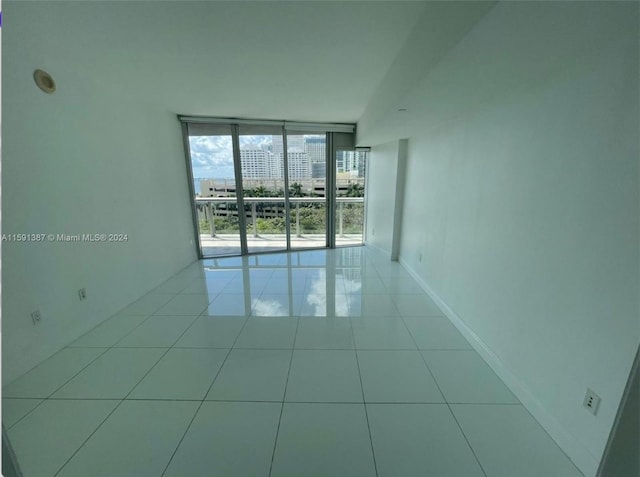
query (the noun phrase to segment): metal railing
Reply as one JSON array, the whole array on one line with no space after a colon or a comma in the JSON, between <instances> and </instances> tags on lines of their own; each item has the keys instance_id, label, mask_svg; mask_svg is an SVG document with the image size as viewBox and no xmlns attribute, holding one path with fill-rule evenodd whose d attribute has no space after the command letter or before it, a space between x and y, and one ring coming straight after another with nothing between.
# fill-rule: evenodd
<instances>
[{"instance_id":1,"label":"metal railing","mask_svg":"<svg viewBox=\"0 0 640 477\"><path fill-rule=\"evenodd\" d=\"M215 217L217 216L218 204L224 203L237 205L237 199L234 197L196 197L194 203L204 205L205 219L209 226L211 237L216 237ZM257 221L258 215L257 205L262 203L271 204L285 203L285 197L243 197L244 205L250 204L253 230L254 237L258 237ZM326 197L289 197L289 202L291 206L295 205L296 214L295 229L295 233L296 237L302 237L300 230L300 204L305 203L326 203ZM344 204L349 204L364 203L364 197L337 197L338 235L343 237L344 221Z\"/></svg>"}]
</instances>

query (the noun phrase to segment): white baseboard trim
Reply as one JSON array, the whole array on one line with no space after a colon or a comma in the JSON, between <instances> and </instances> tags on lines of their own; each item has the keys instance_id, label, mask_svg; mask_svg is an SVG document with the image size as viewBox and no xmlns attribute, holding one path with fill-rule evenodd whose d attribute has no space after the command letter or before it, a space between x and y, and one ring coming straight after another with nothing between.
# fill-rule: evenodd
<instances>
[{"instance_id":1,"label":"white baseboard trim","mask_svg":"<svg viewBox=\"0 0 640 477\"><path fill-rule=\"evenodd\" d=\"M401 264L425 291L466 339L521 402L530 413L586 477L595 477L599 463L592 453L562 426L542 405L523 383L485 343L473 330L468 327L461 317L452 310L401 256L399 260Z\"/></svg>"},{"instance_id":2,"label":"white baseboard trim","mask_svg":"<svg viewBox=\"0 0 640 477\"><path fill-rule=\"evenodd\" d=\"M365 241L364 245L368 248L375 250L384 254L390 258L391 256L391 252L377 245Z\"/></svg>"}]
</instances>

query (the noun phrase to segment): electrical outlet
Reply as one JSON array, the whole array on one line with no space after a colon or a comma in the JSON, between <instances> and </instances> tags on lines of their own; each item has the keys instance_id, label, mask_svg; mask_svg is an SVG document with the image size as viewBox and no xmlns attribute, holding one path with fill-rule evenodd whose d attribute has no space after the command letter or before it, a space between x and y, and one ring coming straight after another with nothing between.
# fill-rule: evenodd
<instances>
[{"instance_id":1,"label":"electrical outlet","mask_svg":"<svg viewBox=\"0 0 640 477\"><path fill-rule=\"evenodd\" d=\"M372 236L375 236L376 232L375 228L372 228Z\"/></svg>"},{"instance_id":2,"label":"electrical outlet","mask_svg":"<svg viewBox=\"0 0 640 477\"><path fill-rule=\"evenodd\" d=\"M587 389L583 404L586 409L591 413L596 416L598 409L601 399L595 392L588 388Z\"/></svg>"},{"instance_id":3,"label":"electrical outlet","mask_svg":"<svg viewBox=\"0 0 640 477\"><path fill-rule=\"evenodd\" d=\"M41 314L40 310L35 310L35 311L31 313L31 318L34 325L36 325L40 322L42 317Z\"/></svg>"},{"instance_id":4,"label":"electrical outlet","mask_svg":"<svg viewBox=\"0 0 640 477\"><path fill-rule=\"evenodd\" d=\"M422 252L418 252L418 261L421 262L422 262Z\"/></svg>"},{"instance_id":5,"label":"electrical outlet","mask_svg":"<svg viewBox=\"0 0 640 477\"><path fill-rule=\"evenodd\" d=\"M86 289L84 288L82 288L78 290L78 292L79 300L82 301L86 299L87 298Z\"/></svg>"}]
</instances>

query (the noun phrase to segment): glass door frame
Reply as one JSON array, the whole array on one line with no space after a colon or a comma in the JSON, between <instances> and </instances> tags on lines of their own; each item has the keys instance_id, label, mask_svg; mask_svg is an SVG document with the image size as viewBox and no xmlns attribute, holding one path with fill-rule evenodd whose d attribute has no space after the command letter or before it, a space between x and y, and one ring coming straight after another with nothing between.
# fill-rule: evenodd
<instances>
[{"instance_id":1,"label":"glass door frame","mask_svg":"<svg viewBox=\"0 0 640 477\"><path fill-rule=\"evenodd\" d=\"M364 245L366 240L367 203L367 195L369 179L367 172L367 166L369 159L370 147L359 147L339 147L334 149L334 168L335 178L334 189L336 194L334 204L335 211L337 212L336 217L340 217L340 210L344 203L339 204L338 199L340 197L338 183L338 153L343 152L351 152L355 155L364 154L363 158L358 160L364 160L364 168L362 204L362 223L361 242L358 244L348 243L339 245L336 243L333 248L349 247L361 245ZM344 237L342 230L341 220L334 220L334 237Z\"/></svg>"},{"instance_id":2,"label":"glass door frame","mask_svg":"<svg viewBox=\"0 0 640 477\"><path fill-rule=\"evenodd\" d=\"M336 152L334 137L332 134L327 134L327 143L326 150L327 158L325 188L325 196L327 204L326 210L327 212L326 226L327 230L326 244L327 248L334 249L336 246L336 226L335 221L336 199L337 195L336 186Z\"/></svg>"},{"instance_id":3,"label":"glass door frame","mask_svg":"<svg viewBox=\"0 0 640 477\"><path fill-rule=\"evenodd\" d=\"M241 245L241 255L250 255L262 253L279 253L291 250L290 241L290 213L288 161L288 153L286 131L284 125L281 126L279 133L282 138L283 150L283 199L285 212L285 248L283 249L264 251L250 251L247 238L248 232L246 225L246 213L244 197L244 179L242 173L242 166L240 140L242 135L241 126L248 123L232 124L232 137L234 161L234 167L236 180L240 187L236 186L236 191L240 190L240 194L236 193L238 200L238 210L242 210L243 223L240 225Z\"/></svg>"},{"instance_id":4,"label":"glass door frame","mask_svg":"<svg viewBox=\"0 0 640 477\"><path fill-rule=\"evenodd\" d=\"M235 185L239 225L239 231L241 246L241 256L248 255L247 226L244 198L243 181L241 165L239 138L239 124L231 124L233 157L235 180ZM199 247L199 258L204 258L201 251L201 247Z\"/></svg>"},{"instance_id":5,"label":"glass door frame","mask_svg":"<svg viewBox=\"0 0 640 477\"><path fill-rule=\"evenodd\" d=\"M189 123L204 124L208 123L229 125L231 129L233 156L238 214L241 256L269 253L279 253L291 251L318 250L318 248L291 248L291 230L289 178L289 167L287 140L288 131L294 134L322 134L326 134L326 170L325 187L326 219L326 248L336 248L336 225L335 221L336 203L336 150L355 149L355 124L312 123L277 121L216 118L185 116L177 115L181 124L192 214L196 250L199 259L205 259L230 257L239 255L211 256L203 256L196 204L194 198L196 197L189 140ZM247 222L244 197L240 143L240 127L240 125L264 125L281 126L283 148L285 221L286 237L286 245L285 250L253 252L249 252L247 237Z\"/></svg>"}]
</instances>

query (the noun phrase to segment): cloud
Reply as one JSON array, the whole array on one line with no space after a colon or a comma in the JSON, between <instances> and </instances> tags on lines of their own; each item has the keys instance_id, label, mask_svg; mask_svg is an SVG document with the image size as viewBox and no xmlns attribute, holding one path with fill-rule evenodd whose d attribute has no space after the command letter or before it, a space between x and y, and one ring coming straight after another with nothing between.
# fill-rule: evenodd
<instances>
[{"instance_id":1,"label":"cloud","mask_svg":"<svg viewBox=\"0 0 640 477\"><path fill-rule=\"evenodd\" d=\"M191 136L189 139L190 151L194 178L234 178L233 165L233 157L231 137L227 136Z\"/></svg>"},{"instance_id":2,"label":"cloud","mask_svg":"<svg viewBox=\"0 0 640 477\"><path fill-rule=\"evenodd\" d=\"M233 156L231 138L227 136L209 136L205 137L197 136L189 138L192 161L194 166L219 165L229 165L233 166Z\"/></svg>"},{"instance_id":3,"label":"cloud","mask_svg":"<svg viewBox=\"0 0 640 477\"><path fill-rule=\"evenodd\" d=\"M189 136L190 152L194 178L199 178L234 179L233 151L231 136ZM253 135L251 136L240 136L240 144L241 148L251 145L264 146L272 144L272 136L260 135Z\"/></svg>"}]
</instances>

